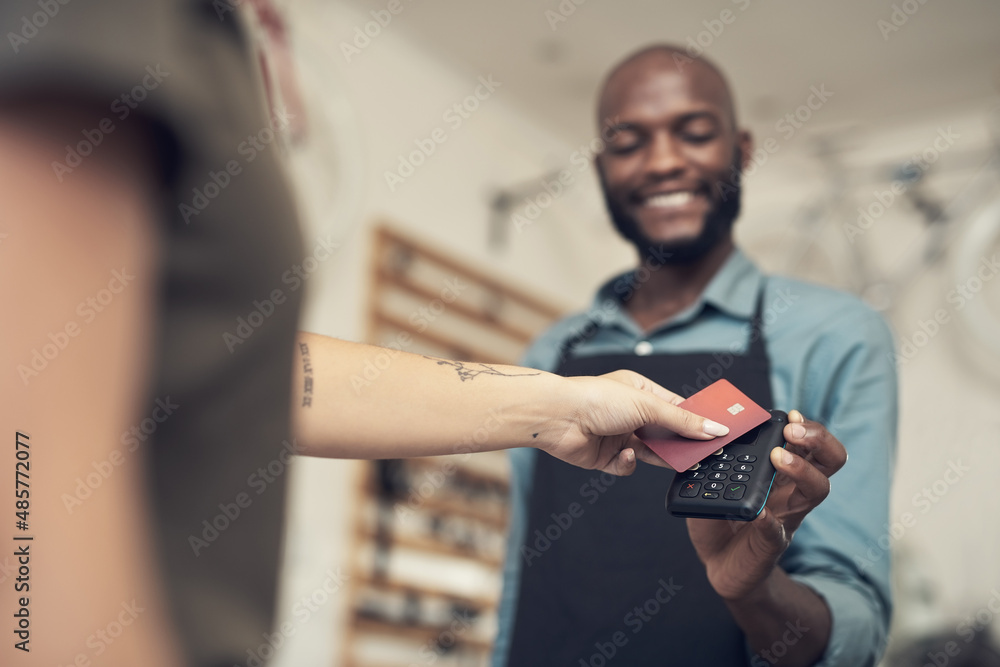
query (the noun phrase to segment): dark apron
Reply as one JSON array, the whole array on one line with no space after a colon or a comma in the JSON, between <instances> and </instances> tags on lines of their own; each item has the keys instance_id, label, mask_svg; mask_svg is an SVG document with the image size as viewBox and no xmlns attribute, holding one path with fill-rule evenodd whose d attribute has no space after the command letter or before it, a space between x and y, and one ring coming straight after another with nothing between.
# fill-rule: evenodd
<instances>
[{"instance_id":1,"label":"dark apron","mask_svg":"<svg viewBox=\"0 0 1000 667\"><path fill-rule=\"evenodd\" d=\"M509 667L557 667L745 665L746 657L744 637L719 596L713 591L689 538L685 520L671 517L664 508L665 497L675 472L641 463L632 476L622 478L578 468L540 452L537 456L530 495L526 538L521 553L521 578L509 663ZM567 345L556 373L566 376L599 375L620 369L631 369L676 392L688 394L723 376L761 406L772 408L769 361L760 331L763 284L751 326L750 344L746 356L714 352L641 356L630 354L572 357L572 348L582 342L579 337Z\"/></svg>"}]
</instances>

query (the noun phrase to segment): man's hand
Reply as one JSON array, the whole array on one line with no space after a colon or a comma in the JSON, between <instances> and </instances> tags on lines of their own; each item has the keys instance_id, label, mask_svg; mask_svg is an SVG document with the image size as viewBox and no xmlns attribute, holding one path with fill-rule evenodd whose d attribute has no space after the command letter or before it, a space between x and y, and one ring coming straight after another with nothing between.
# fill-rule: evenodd
<instances>
[{"instance_id":1,"label":"man's hand","mask_svg":"<svg viewBox=\"0 0 1000 667\"><path fill-rule=\"evenodd\" d=\"M820 423L806 420L797 410L789 412L789 424L783 429L787 448L771 450L771 460L778 472L765 507L754 521L748 523L688 518L689 534L700 558L706 567L709 581L718 594L728 601L738 601L758 593L775 570L778 562L805 516L829 495L830 485L829 478L847 462L847 451Z\"/></svg>"},{"instance_id":2,"label":"man's hand","mask_svg":"<svg viewBox=\"0 0 1000 667\"><path fill-rule=\"evenodd\" d=\"M685 437L706 441L728 433L728 428L678 407L683 398L635 372L620 370L597 378L585 377L566 378L579 393L578 401L572 408L569 425L564 434L551 445L543 447L549 454L579 467L599 470L621 476L634 473L637 458L647 463L667 467L665 463L634 435L634 431L644 425L653 424L666 427Z\"/></svg>"}]
</instances>

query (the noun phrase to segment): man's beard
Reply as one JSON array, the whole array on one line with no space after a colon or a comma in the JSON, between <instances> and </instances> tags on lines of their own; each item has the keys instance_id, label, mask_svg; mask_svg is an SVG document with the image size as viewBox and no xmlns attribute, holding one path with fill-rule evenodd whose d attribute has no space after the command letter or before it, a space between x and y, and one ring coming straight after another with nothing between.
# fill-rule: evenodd
<instances>
[{"instance_id":1,"label":"man's beard","mask_svg":"<svg viewBox=\"0 0 1000 667\"><path fill-rule=\"evenodd\" d=\"M740 213L742 184L740 176L741 151L737 148L731 172L734 178L719 185L720 199L706 215L701 233L696 238L665 242L655 242L644 234L638 221L609 196L603 175L599 173L606 206L616 228L622 236L636 247L641 259L652 257L669 264L683 264L695 262L703 257L730 233L734 222Z\"/></svg>"}]
</instances>

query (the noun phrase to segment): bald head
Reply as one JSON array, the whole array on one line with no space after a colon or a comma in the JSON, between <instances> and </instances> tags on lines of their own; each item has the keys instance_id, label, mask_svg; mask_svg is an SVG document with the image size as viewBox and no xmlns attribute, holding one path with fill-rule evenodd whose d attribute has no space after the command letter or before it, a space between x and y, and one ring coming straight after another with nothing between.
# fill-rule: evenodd
<instances>
[{"instance_id":1,"label":"bald head","mask_svg":"<svg viewBox=\"0 0 1000 667\"><path fill-rule=\"evenodd\" d=\"M613 67L604 80L598 100L598 123L602 129L609 120L616 116L623 100L632 97L643 88L651 85L657 77L670 76L686 80L687 86L699 96L721 107L727 115L732 128L736 128L736 117L733 99L728 83L719 68L706 58L691 58L683 48L667 44L657 44L642 49L630 55Z\"/></svg>"},{"instance_id":2,"label":"bald head","mask_svg":"<svg viewBox=\"0 0 1000 667\"><path fill-rule=\"evenodd\" d=\"M740 210L740 172L753 147L750 133L737 127L732 96L724 75L710 62L689 57L683 49L668 45L657 45L635 52L612 69L605 80L599 100L599 129L605 148L594 161L612 220L621 234L636 246L641 256L655 248L671 253L673 263L691 263L722 257L732 246L731 228Z\"/></svg>"}]
</instances>

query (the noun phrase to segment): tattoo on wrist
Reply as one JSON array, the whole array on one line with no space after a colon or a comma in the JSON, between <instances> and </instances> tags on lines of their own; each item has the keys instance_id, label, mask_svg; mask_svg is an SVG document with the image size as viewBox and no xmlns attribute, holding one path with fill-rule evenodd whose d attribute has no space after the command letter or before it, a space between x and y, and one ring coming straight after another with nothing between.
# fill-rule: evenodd
<instances>
[{"instance_id":1,"label":"tattoo on wrist","mask_svg":"<svg viewBox=\"0 0 1000 667\"><path fill-rule=\"evenodd\" d=\"M304 383L303 390L302 407L311 407L313 398L313 370L308 345L305 342L299 343L299 350L302 357Z\"/></svg>"},{"instance_id":2,"label":"tattoo on wrist","mask_svg":"<svg viewBox=\"0 0 1000 667\"><path fill-rule=\"evenodd\" d=\"M502 371L489 364L477 363L469 363L438 359L433 357L425 356L425 358L436 361L438 365L444 365L453 367L456 371L461 381L471 380L481 375L488 375L510 377L539 376L541 372L511 373Z\"/></svg>"}]
</instances>

